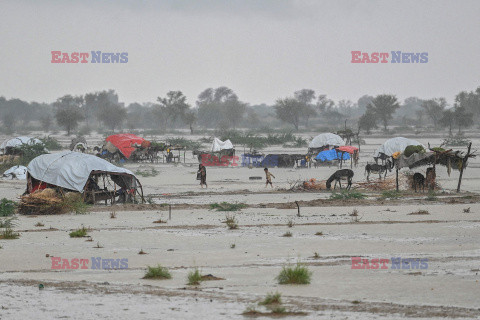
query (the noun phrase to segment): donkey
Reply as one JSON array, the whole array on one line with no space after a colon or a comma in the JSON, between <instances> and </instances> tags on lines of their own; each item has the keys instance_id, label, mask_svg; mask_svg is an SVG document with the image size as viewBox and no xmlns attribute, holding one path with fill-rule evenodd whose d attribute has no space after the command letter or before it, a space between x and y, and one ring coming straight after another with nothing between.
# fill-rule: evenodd
<instances>
[{"instance_id":1,"label":"donkey","mask_svg":"<svg viewBox=\"0 0 480 320\"><path fill-rule=\"evenodd\" d=\"M367 174L367 179L369 182L369 177L371 172L380 174L379 175L379 179L381 179L381 176L383 172L384 174L384 180L385 180L387 173L387 169L390 173L392 169L392 163L388 159L384 165L374 164L367 164L365 168L365 174Z\"/></svg>"},{"instance_id":2,"label":"donkey","mask_svg":"<svg viewBox=\"0 0 480 320\"><path fill-rule=\"evenodd\" d=\"M330 176L326 183L326 187L329 191L331 188L331 183L334 179L335 181L334 190L338 181L341 190L341 179L347 179L348 184L346 188L346 190L350 190L352 183L352 179L354 175L353 171L349 169L340 169L342 170L337 170L335 173Z\"/></svg>"},{"instance_id":3,"label":"donkey","mask_svg":"<svg viewBox=\"0 0 480 320\"><path fill-rule=\"evenodd\" d=\"M419 188L419 191L421 186L422 188L423 193L425 190L425 178L423 175L423 174L416 172L413 176L413 186L412 186L415 190L416 193L417 191L417 184Z\"/></svg>"}]
</instances>

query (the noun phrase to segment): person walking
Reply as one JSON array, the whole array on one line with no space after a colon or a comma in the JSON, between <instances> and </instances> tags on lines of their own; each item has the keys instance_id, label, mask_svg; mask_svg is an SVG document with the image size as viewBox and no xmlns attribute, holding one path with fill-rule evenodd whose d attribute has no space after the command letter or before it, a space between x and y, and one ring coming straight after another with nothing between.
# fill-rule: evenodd
<instances>
[{"instance_id":1,"label":"person walking","mask_svg":"<svg viewBox=\"0 0 480 320\"><path fill-rule=\"evenodd\" d=\"M203 189L203 186L204 184L206 188L208 188L206 180L206 168L204 165L200 164L199 165L199 169L197 172L197 180L200 180L200 185Z\"/></svg>"},{"instance_id":2,"label":"person walking","mask_svg":"<svg viewBox=\"0 0 480 320\"><path fill-rule=\"evenodd\" d=\"M272 176L274 178L276 177L271 173L268 171L268 168L264 168L264 169L266 176L266 183L265 188L270 184L273 189L272 179L271 181Z\"/></svg>"}]
</instances>

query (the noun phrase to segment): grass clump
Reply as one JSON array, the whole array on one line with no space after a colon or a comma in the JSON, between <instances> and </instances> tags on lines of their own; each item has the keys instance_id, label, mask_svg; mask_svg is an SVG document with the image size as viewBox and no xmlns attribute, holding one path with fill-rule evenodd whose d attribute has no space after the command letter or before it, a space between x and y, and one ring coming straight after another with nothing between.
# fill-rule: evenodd
<instances>
[{"instance_id":1,"label":"grass clump","mask_svg":"<svg viewBox=\"0 0 480 320\"><path fill-rule=\"evenodd\" d=\"M248 206L244 203L240 203L236 202L234 203L223 202L219 203L214 203L210 204L210 208L211 210L215 209L218 211L237 211L247 207Z\"/></svg>"},{"instance_id":2,"label":"grass clump","mask_svg":"<svg viewBox=\"0 0 480 320\"><path fill-rule=\"evenodd\" d=\"M281 306L277 306L273 308L272 307L271 312L273 314L283 314L287 312L285 307Z\"/></svg>"},{"instance_id":3,"label":"grass clump","mask_svg":"<svg viewBox=\"0 0 480 320\"><path fill-rule=\"evenodd\" d=\"M167 268L160 265L157 265L157 267L153 267L147 266L147 271L143 278L144 279L171 279L172 277Z\"/></svg>"},{"instance_id":4,"label":"grass clump","mask_svg":"<svg viewBox=\"0 0 480 320\"><path fill-rule=\"evenodd\" d=\"M292 233L289 231L285 232L282 236L283 237L292 237Z\"/></svg>"},{"instance_id":5,"label":"grass clump","mask_svg":"<svg viewBox=\"0 0 480 320\"><path fill-rule=\"evenodd\" d=\"M44 224L40 222L37 222L35 225L35 227L44 227Z\"/></svg>"},{"instance_id":6,"label":"grass clump","mask_svg":"<svg viewBox=\"0 0 480 320\"><path fill-rule=\"evenodd\" d=\"M226 215L226 219L225 222L228 228L229 229L231 230L238 229L238 222L234 215Z\"/></svg>"},{"instance_id":7,"label":"grass clump","mask_svg":"<svg viewBox=\"0 0 480 320\"><path fill-rule=\"evenodd\" d=\"M15 217L12 217L8 218L0 219L0 228L10 228L14 226L16 226L15 225L14 221L18 218Z\"/></svg>"},{"instance_id":8,"label":"grass clump","mask_svg":"<svg viewBox=\"0 0 480 320\"><path fill-rule=\"evenodd\" d=\"M358 199L362 199L366 198L366 195L361 193L357 191L347 190L343 190L339 192L334 192L330 195L330 199L333 200L339 200Z\"/></svg>"},{"instance_id":9,"label":"grass clump","mask_svg":"<svg viewBox=\"0 0 480 320\"><path fill-rule=\"evenodd\" d=\"M293 227L295 223L294 222L292 219L290 219L287 224L288 227L291 228Z\"/></svg>"},{"instance_id":10,"label":"grass clump","mask_svg":"<svg viewBox=\"0 0 480 320\"><path fill-rule=\"evenodd\" d=\"M142 170L140 169L135 172L135 174L144 177L154 177L158 175L160 173L154 168L150 168L152 169L146 169Z\"/></svg>"},{"instance_id":11,"label":"grass clump","mask_svg":"<svg viewBox=\"0 0 480 320\"><path fill-rule=\"evenodd\" d=\"M0 239L10 240L13 239L18 239L20 235L20 234L15 232L9 227L6 228L0 232Z\"/></svg>"},{"instance_id":12,"label":"grass clump","mask_svg":"<svg viewBox=\"0 0 480 320\"><path fill-rule=\"evenodd\" d=\"M323 236L323 232L319 231L321 232L316 232L315 235L318 236Z\"/></svg>"},{"instance_id":13,"label":"grass clump","mask_svg":"<svg viewBox=\"0 0 480 320\"><path fill-rule=\"evenodd\" d=\"M310 284L312 272L305 266L299 263L294 267L284 267L280 273L276 278L279 284Z\"/></svg>"},{"instance_id":14,"label":"grass clump","mask_svg":"<svg viewBox=\"0 0 480 320\"><path fill-rule=\"evenodd\" d=\"M409 213L408 215L426 215L430 214L428 210L417 210L417 211Z\"/></svg>"},{"instance_id":15,"label":"grass clump","mask_svg":"<svg viewBox=\"0 0 480 320\"><path fill-rule=\"evenodd\" d=\"M81 227L83 228L80 228L71 232L69 235L71 238L75 238L86 237L87 235L87 231L88 231L85 227Z\"/></svg>"},{"instance_id":16,"label":"grass clump","mask_svg":"<svg viewBox=\"0 0 480 320\"><path fill-rule=\"evenodd\" d=\"M188 273L187 280L188 280L187 284L190 285L199 285L202 280L203 280L199 270L197 269L199 268L195 268L194 270Z\"/></svg>"},{"instance_id":17,"label":"grass clump","mask_svg":"<svg viewBox=\"0 0 480 320\"><path fill-rule=\"evenodd\" d=\"M320 256L318 252L314 252L313 258L316 259L320 259Z\"/></svg>"},{"instance_id":18,"label":"grass clump","mask_svg":"<svg viewBox=\"0 0 480 320\"><path fill-rule=\"evenodd\" d=\"M427 201L436 201L437 199L436 193L432 190L431 189L428 193L427 197L426 198Z\"/></svg>"},{"instance_id":19,"label":"grass clump","mask_svg":"<svg viewBox=\"0 0 480 320\"><path fill-rule=\"evenodd\" d=\"M385 190L387 191L383 191L381 197L383 199L397 199L401 197L401 192L396 190Z\"/></svg>"},{"instance_id":20,"label":"grass clump","mask_svg":"<svg viewBox=\"0 0 480 320\"><path fill-rule=\"evenodd\" d=\"M60 150L62 149L62 145L60 144L58 140L50 136L46 136L44 137L39 139L44 145L46 149L51 150Z\"/></svg>"},{"instance_id":21,"label":"grass clump","mask_svg":"<svg viewBox=\"0 0 480 320\"><path fill-rule=\"evenodd\" d=\"M16 203L13 201L9 200L5 198L2 198L0 201L0 217L5 217L13 215L15 213Z\"/></svg>"},{"instance_id":22,"label":"grass clump","mask_svg":"<svg viewBox=\"0 0 480 320\"><path fill-rule=\"evenodd\" d=\"M281 298L281 293L277 292L273 293L268 293L264 300L263 299L260 303L259 301L259 305L267 305L276 304L280 304L282 303Z\"/></svg>"},{"instance_id":23,"label":"grass clump","mask_svg":"<svg viewBox=\"0 0 480 320\"><path fill-rule=\"evenodd\" d=\"M72 192L66 194L63 200L63 204L62 205L66 210L70 212L74 212L76 214L85 214L87 213L90 206L86 203L83 201L82 196L80 193L76 193Z\"/></svg>"}]
</instances>

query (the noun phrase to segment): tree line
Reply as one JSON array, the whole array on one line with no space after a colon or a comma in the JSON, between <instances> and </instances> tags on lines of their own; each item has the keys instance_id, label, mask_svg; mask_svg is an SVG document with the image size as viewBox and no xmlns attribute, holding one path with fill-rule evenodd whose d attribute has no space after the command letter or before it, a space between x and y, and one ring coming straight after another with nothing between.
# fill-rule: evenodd
<instances>
[{"instance_id":1,"label":"tree line","mask_svg":"<svg viewBox=\"0 0 480 320\"><path fill-rule=\"evenodd\" d=\"M474 91L463 91L456 95L452 106L448 105L445 98L440 97L424 100L412 96L401 102L393 94L381 94L376 96L364 95L355 102L348 100L333 101L324 94L317 94L313 89L303 89L296 91L290 96L277 99L274 105L251 105L240 100L236 93L228 87L206 88L199 94L193 106L187 102L187 97L180 91L170 91L164 96L159 96L155 102L125 104L119 100L118 94L113 90L107 90L78 95L64 95L52 103L40 103L0 97L0 119L3 133L12 133L19 129L37 128L46 131L61 127L69 134L74 133L87 134L92 130L104 128L112 132L119 129L155 129L163 132L179 128L189 128L193 135L195 128L222 129L277 127L286 126L298 131L302 128L315 130L318 126L343 127L344 121L349 121L349 126L368 133L377 127L387 131L389 125L423 127L430 125L435 129L448 128L451 135L454 129L461 130L472 126L480 117L480 86Z\"/></svg>"}]
</instances>

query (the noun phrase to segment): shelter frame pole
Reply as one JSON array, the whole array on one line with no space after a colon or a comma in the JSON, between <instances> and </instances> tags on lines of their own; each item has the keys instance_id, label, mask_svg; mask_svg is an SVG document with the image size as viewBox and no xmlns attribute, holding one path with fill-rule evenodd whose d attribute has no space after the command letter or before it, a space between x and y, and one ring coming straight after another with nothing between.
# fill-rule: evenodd
<instances>
[{"instance_id":1,"label":"shelter frame pole","mask_svg":"<svg viewBox=\"0 0 480 320\"><path fill-rule=\"evenodd\" d=\"M400 169L396 168L396 191L399 191L399 170Z\"/></svg>"},{"instance_id":2,"label":"shelter frame pole","mask_svg":"<svg viewBox=\"0 0 480 320\"><path fill-rule=\"evenodd\" d=\"M472 142L470 142L468 146L467 153L463 159L462 160L462 166L460 172L458 184L456 192L459 193L460 191L464 168L470 154L470 153Z\"/></svg>"}]
</instances>

